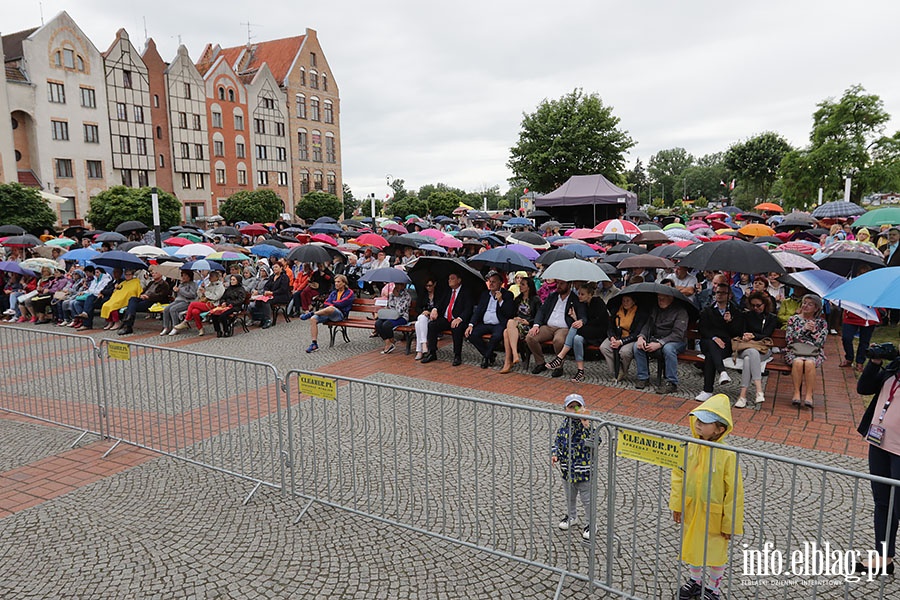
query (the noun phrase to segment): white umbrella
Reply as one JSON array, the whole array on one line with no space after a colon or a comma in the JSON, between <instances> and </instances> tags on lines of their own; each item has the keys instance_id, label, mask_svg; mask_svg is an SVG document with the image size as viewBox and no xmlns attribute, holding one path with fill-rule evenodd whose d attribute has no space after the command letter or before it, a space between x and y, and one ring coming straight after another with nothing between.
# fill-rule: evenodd
<instances>
[{"instance_id":1,"label":"white umbrella","mask_svg":"<svg viewBox=\"0 0 900 600\"><path fill-rule=\"evenodd\" d=\"M782 251L774 251L770 253L784 268L792 268L802 270L809 269L814 270L818 270L820 267L808 258L797 253Z\"/></svg>"},{"instance_id":2,"label":"white umbrella","mask_svg":"<svg viewBox=\"0 0 900 600\"><path fill-rule=\"evenodd\" d=\"M572 259L566 259L553 262L542 274L541 278L545 280L554 279L565 281L577 281L598 282L610 280L606 273L598 265L581 259L576 258Z\"/></svg>"},{"instance_id":3,"label":"white umbrella","mask_svg":"<svg viewBox=\"0 0 900 600\"><path fill-rule=\"evenodd\" d=\"M194 243L195 244L188 244L180 248L175 252L175 256L183 257L198 256L204 257L216 251L214 249L206 245Z\"/></svg>"},{"instance_id":4,"label":"white umbrella","mask_svg":"<svg viewBox=\"0 0 900 600\"><path fill-rule=\"evenodd\" d=\"M51 203L58 204L64 204L69 199L40 189L39 193L41 197Z\"/></svg>"},{"instance_id":5,"label":"white umbrella","mask_svg":"<svg viewBox=\"0 0 900 600\"><path fill-rule=\"evenodd\" d=\"M138 245L127 251L130 253L140 257L148 257L152 258L165 256L168 257L168 253L161 249L154 246L146 245Z\"/></svg>"}]
</instances>

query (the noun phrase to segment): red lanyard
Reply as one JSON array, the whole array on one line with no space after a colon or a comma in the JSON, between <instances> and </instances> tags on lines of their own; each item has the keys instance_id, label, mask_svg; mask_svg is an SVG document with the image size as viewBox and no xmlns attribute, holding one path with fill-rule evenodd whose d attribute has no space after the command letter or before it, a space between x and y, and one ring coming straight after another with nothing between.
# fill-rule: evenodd
<instances>
[{"instance_id":1,"label":"red lanyard","mask_svg":"<svg viewBox=\"0 0 900 600\"><path fill-rule=\"evenodd\" d=\"M882 423L885 417L886 413L890 406L898 387L900 387L900 375L895 375L894 382L891 387L890 393L888 398L885 402L879 417L879 423Z\"/></svg>"}]
</instances>

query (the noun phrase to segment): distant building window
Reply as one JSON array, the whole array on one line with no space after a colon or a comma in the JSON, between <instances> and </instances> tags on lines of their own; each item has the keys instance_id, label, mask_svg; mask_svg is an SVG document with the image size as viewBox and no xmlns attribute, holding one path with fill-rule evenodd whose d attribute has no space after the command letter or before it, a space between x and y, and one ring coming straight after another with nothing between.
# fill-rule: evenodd
<instances>
[{"instance_id":1,"label":"distant building window","mask_svg":"<svg viewBox=\"0 0 900 600\"><path fill-rule=\"evenodd\" d=\"M301 94L296 94L296 109L297 117L305 119L306 117L306 105L305 96Z\"/></svg>"},{"instance_id":2,"label":"distant building window","mask_svg":"<svg viewBox=\"0 0 900 600\"><path fill-rule=\"evenodd\" d=\"M119 136L120 144L120 152L123 154L131 154L131 149L130 138L126 136Z\"/></svg>"},{"instance_id":3,"label":"distant building window","mask_svg":"<svg viewBox=\"0 0 900 600\"><path fill-rule=\"evenodd\" d=\"M73 50L69 49L63 49L63 60L65 68L75 69L75 55Z\"/></svg>"},{"instance_id":4,"label":"distant building window","mask_svg":"<svg viewBox=\"0 0 900 600\"><path fill-rule=\"evenodd\" d=\"M156 94L154 94L153 99L153 104L154 108L159 108L160 105L159 100L159 96Z\"/></svg>"},{"instance_id":5,"label":"distant building window","mask_svg":"<svg viewBox=\"0 0 900 600\"><path fill-rule=\"evenodd\" d=\"M317 58L316 53L311 53L310 56L310 64L313 68L317 66Z\"/></svg>"},{"instance_id":6,"label":"distant building window","mask_svg":"<svg viewBox=\"0 0 900 600\"><path fill-rule=\"evenodd\" d=\"M102 170L102 161L92 160L86 161L87 171L87 177L90 179L99 179L103 177Z\"/></svg>"},{"instance_id":7,"label":"distant building window","mask_svg":"<svg viewBox=\"0 0 900 600\"><path fill-rule=\"evenodd\" d=\"M183 129L187 129L187 113L183 112L179 112L179 127Z\"/></svg>"},{"instance_id":8,"label":"distant building window","mask_svg":"<svg viewBox=\"0 0 900 600\"><path fill-rule=\"evenodd\" d=\"M136 123L144 123L144 118L143 107L135 105L134 108L134 119Z\"/></svg>"},{"instance_id":9,"label":"distant building window","mask_svg":"<svg viewBox=\"0 0 900 600\"><path fill-rule=\"evenodd\" d=\"M276 134L280 137L284 137L285 135L285 126L283 122L276 122L275 125L276 130Z\"/></svg>"},{"instance_id":10,"label":"distant building window","mask_svg":"<svg viewBox=\"0 0 900 600\"><path fill-rule=\"evenodd\" d=\"M214 155L218 157L222 157L225 155L224 150L224 142L220 140L214 140L213 144L214 148Z\"/></svg>"},{"instance_id":11,"label":"distant building window","mask_svg":"<svg viewBox=\"0 0 900 600\"><path fill-rule=\"evenodd\" d=\"M190 83L184 83L183 86L183 93L185 98L190 100L192 96L192 92Z\"/></svg>"},{"instance_id":12,"label":"distant building window","mask_svg":"<svg viewBox=\"0 0 900 600\"><path fill-rule=\"evenodd\" d=\"M183 173L181 174L182 182L182 188L185 189L191 189L191 174L189 173Z\"/></svg>"},{"instance_id":13,"label":"distant building window","mask_svg":"<svg viewBox=\"0 0 900 600\"><path fill-rule=\"evenodd\" d=\"M159 156L159 166L160 168L164 168L165 166L165 161L164 156L165 155L161 154Z\"/></svg>"},{"instance_id":14,"label":"distant building window","mask_svg":"<svg viewBox=\"0 0 900 600\"><path fill-rule=\"evenodd\" d=\"M222 114L219 112L212 112L212 124L214 128L223 128L222 119Z\"/></svg>"},{"instance_id":15,"label":"distant building window","mask_svg":"<svg viewBox=\"0 0 900 600\"><path fill-rule=\"evenodd\" d=\"M321 172L314 172L314 189L317 191L323 191L323 176Z\"/></svg>"},{"instance_id":16,"label":"distant building window","mask_svg":"<svg viewBox=\"0 0 900 600\"><path fill-rule=\"evenodd\" d=\"M268 172L263 170L258 172L257 185L264 186L268 185Z\"/></svg>"},{"instance_id":17,"label":"distant building window","mask_svg":"<svg viewBox=\"0 0 900 600\"><path fill-rule=\"evenodd\" d=\"M80 88L81 94L81 106L88 108L96 108L96 97L95 90L91 88L82 87Z\"/></svg>"},{"instance_id":18,"label":"distant building window","mask_svg":"<svg viewBox=\"0 0 900 600\"><path fill-rule=\"evenodd\" d=\"M72 159L55 159L55 169L56 177L61 178L73 178Z\"/></svg>"},{"instance_id":19,"label":"distant building window","mask_svg":"<svg viewBox=\"0 0 900 600\"><path fill-rule=\"evenodd\" d=\"M127 121L127 105L124 103L116 103L116 110L117 120L122 121Z\"/></svg>"},{"instance_id":20,"label":"distant building window","mask_svg":"<svg viewBox=\"0 0 900 600\"><path fill-rule=\"evenodd\" d=\"M261 99L262 103L262 107L265 109L274 109L275 107L275 100L271 98L263 98Z\"/></svg>"},{"instance_id":21,"label":"distant building window","mask_svg":"<svg viewBox=\"0 0 900 600\"><path fill-rule=\"evenodd\" d=\"M199 189L205 189L205 175L202 173L197 173L195 177L196 188Z\"/></svg>"},{"instance_id":22,"label":"distant building window","mask_svg":"<svg viewBox=\"0 0 900 600\"><path fill-rule=\"evenodd\" d=\"M300 82L299 82L301 86L305 86L306 84L306 74L305 69L301 68L300 73Z\"/></svg>"},{"instance_id":23,"label":"distant building window","mask_svg":"<svg viewBox=\"0 0 900 600\"><path fill-rule=\"evenodd\" d=\"M99 143L99 126L95 124L84 124L83 128L84 130L84 142L89 143Z\"/></svg>"},{"instance_id":24,"label":"distant building window","mask_svg":"<svg viewBox=\"0 0 900 600\"><path fill-rule=\"evenodd\" d=\"M262 119L254 119L254 123L255 133L260 134L265 134L266 132L265 121Z\"/></svg>"},{"instance_id":25,"label":"distant building window","mask_svg":"<svg viewBox=\"0 0 900 600\"><path fill-rule=\"evenodd\" d=\"M226 176L225 169L216 169L215 172L216 180L216 184L220 185L224 185L226 182Z\"/></svg>"},{"instance_id":26,"label":"distant building window","mask_svg":"<svg viewBox=\"0 0 900 600\"><path fill-rule=\"evenodd\" d=\"M328 193L332 194L336 194L336 177L334 173L327 173L327 189Z\"/></svg>"},{"instance_id":27,"label":"distant building window","mask_svg":"<svg viewBox=\"0 0 900 600\"><path fill-rule=\"evenodd\" d=\"M122 179L122 184L129 187L133 187L133 180L132 171L128 169L124 169L121 173Z\"/></svg>"},{"instance_id":28,"label":"distant building window","mask_svg":"<svg viewBox=\"0 0 900 600\"><path fill-rule=\"evenodd\" d=\"M306 131L302 130L298 132L298 159L304 161L308 160L308 135Z\"/></svg>"},{"instance_id":29,"label":"distant building window","mask_svg":"<svg viewBox=\"0 0 900 600\"><path fill-rule=\"evenodd\" d=\"M149 183L149 174L147 170L138 170L138 187L148 187Z\"/></svg>"},{"instance_id":30,"label":"distant building window","mask_svg":"<svg viewBox=\"0 0 900 600\"><path fill-rule=\"evenodd\" d=\"M131 71L123 71L123 87L130 89L133 87L132 79L132 75Z\"/></svg>"},{"instance_id":31,"label":"distant building window","mask_svg":"<svg viewBox=\"0 0 900 600\"><path fill-rule=\"evenodd\" d=\"M203 145L201 144L195 144L195 158L199 160L203 160L204 156ZM197 187L200 188L200 186Z\"/></svg>"},{"instance_id":32,"label":"distant building window","mask_svg":"<svg viewBox=\"0 0 900 600\"><path fill-rule=\"evenodd\" d=\"M136 138L136 154L141 155L147 155L147 147L146 138Z\"/></svg>"},{"instance_id":33,"label":"distant building window","mask_svg":"<svg viewBox=\"0 0 900 600\"><path fill-rule=\"evenodd\" d=\"M267 160L267 147L263 145L256 145L256 158L262 160Z\"/></svg>"},{"instance_id":34,"label":"distant building window","mask_svg":"<svg viewBox=\"0 0 900 600\"><path fill-rule=\"evenodd\" d=\"M237 178L238 184L243 186L247 185L247 172L243 169L239 169L237 172Z\"/></svg>"},{"instance_id":35,"label":"distant building window","mask_svg":"<svg viewBox=\"0 0 900 600\"><path fill-rule=\"evenodd\" d=\"M318 131L312 131L312 158L313 162L322 162L322 151L321 136Z\"/></svg>"},{"instance_id":36,"label":"distant building window","mask_svg":"<svg viewBox=\"0 0 900 600\"><path fill-rule=\"evenodd\" d=\"M244 120L242 115L234 115L234 122L235 126L234 127L236 131L242 131L244 128Z\"/></svg>"},{"instance_id":37,"label":"distant building window","mask_svg":"<svg viewBox=\"0 0 900 600\"><path fill-rule=\"evenodd\" d=\"M235 93L233 89L229 89L228 92L228 100L231 102L235 102Z\"/></svg>"},{"instance_id":38,"label":"distant building window","mask_svg":"<svg viewBox=\"0 0 900 600\"><path fill-rule=\"evenodd\" d=\"M333 104L329 99L324 102L324 122L329 123L334 123Z\"/></svg>"},{"instance_id":39,"label":"distant building window","mask_svg":"<svg viewBox=\"0 0 900 600\"><path fill-rule=\"evenodd\" d=\"M242 142L236 142L235 149L236 147L236 158L246 158L245 144Z\"/></svg>"},{"instance_id":40,"label":"distant building window","mask_svg":"<svg viewBox=\"0 0 900 600\"><path fill-rule=\"evenodd\" d=\"M282 147L276 147L276 160L284 163L287 159L286 148Z\"/></svg>"},{"instance_id":41,"label":"distant building window","mask_svg":"<svg viewBox=\"0 0 900 600\"><path fill-rule=\"evenodd\" d=\"M162 139L162 130L161 126L156 126L156 135L157 139Z\"/></svg>"},{"instance_id":42,"label":"distant building window","mask_svg":"<svg viewBox=\"0 0 900 600\"><path fill-rule=\"evenodd\" d=\"M327 75L323 74L322 75L322 87L323 91L328 91L328 82Z\"/></svg>"},{"instance_id":43,"label":"distant building window","mask_svg":"<svg viewBox=\"0 0 900 600\"><path fill-rule=\"evenodd\" d=\"M314 121L320 121L319 104L319 100L313 97L310 101L310 119Z\"/></svg>"},{"instance_id":44,"label":"distant building window","mask_svg":"<svg viewBox=\"0 0 900 600\"><path fill-rule=\"evenodd\" d=\"M326 162L331 163L336 163L336 146L334 137L330 136L326 136Z\"/></svg>"},{"instance_id":45,"label":"distant building window","mask_svg":"<svg viewBox=\"0 0 900 600\"><path fill-rule=\"evenodd\" d=\"M61 52L57 50L54 54L54 65L58 67L62 67L62 61Z\"/></svg>"},{"instance_id":46,"label":"distant building window","mask_svg":"<svg viewBox=\"0 0 900 600\"><path fill-rule=\"evenodd\" d=\"M48 82L48 100L52 103L60 103L64 104L66 102L65 95L65 89L63 83Z\"/></svg>"},{"instance_id":47,"label":"distant building window","mask_svg":"<svg viewBox=\"0 0 900 600\"><path fill-rule=\"evenodd\" d=\"M182 143L180 144L181 148L181 157L184 159L189 159L190 157L189 144L187 143Z\"/></svg>"},{"instance_id":48,"label":"distant building window","mask_svg":"<svg viewBox=\"0 0 900 600\"><path fill-rule=\"evenodd\" d=\"M278 182L279 186L287 186L288 184L288 173L286 172L279 172L278 175Z\"/></svg>"},{"instance_id":49,"label":"distant building window","mask_svg":"<svg viewBox=\"0 0 900 600\"><path fill-rule=\"evenodd\" d=\"M310 190L309 173L306 171L302 171L300 175L300 181L301 195L307 194Z\"/></svg>"},{"instance_id":50,"label":"distant building window","mask_svg":"<svg viewBox=\"0 0 900 600\"><path fill-rule=\"evenodd\" d=\"M60 141L68 141L69 139L68 123L64 121L51 120L52 132L52 139Z\"/></svg>"},{"instance_id":51,"label":"distant building window","mask_svg":"<svg viewBox=\"0 0 900 600\"><path fill-rule=\"evenodd\" d=\"M218 89L218 99L224 101L225 99L225 88L221 86Z\"/></svg>"},{"instance_id":52,"label":"distant building window","mask_svg":"<svg viewBox=\"0 0 900 600\"><path fill-rule=\"evenodd\" d=\"M194 114L192 115L193 121L193 129L196 130L201 130L202 128L201 118L199 114Z\"/></svg>"},{"instance_id":53,"label":"distant building window","mask_svg":"<svg viewBox=\"0 0 900 600\"><path fill-rule=\"evenodd\" d=\"M309 75L310 85L311 89L318 89L318 73L315 71L311 71Z\"/></svg>"},{"instance_id":54,"label":"distant building window","mask_svg":"<svg viewBox=\"0 0 900 600\"><path fill-rule=\"evenodd\" d=\"M76 57L77 67L80 72L84 72L85 70L85 64L83 59L80 55Z\"/></svg>"}]
</instances>

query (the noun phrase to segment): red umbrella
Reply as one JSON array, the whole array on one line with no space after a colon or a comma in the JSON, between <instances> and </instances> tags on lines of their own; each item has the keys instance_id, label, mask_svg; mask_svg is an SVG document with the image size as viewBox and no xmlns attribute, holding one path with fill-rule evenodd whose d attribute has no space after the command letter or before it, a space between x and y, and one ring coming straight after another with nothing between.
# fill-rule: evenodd
<instances>
[{"instance_id":1,"label":"red umbrella","mask_svg":"<svg viewBox=\"0 0 900 600\"><path fill-rule=\"evenodd\" d=\"M630 221L617 219L611 219L602 222L595 226L592 231L601 236L607 234L616 233L634 236L639 235L641 231L638 226Z\"/></svg>"},{"instance_id":2,"label":"red umbrella","mask_svg":"<svg viewBox=\"0 0 900 600\"><path fill-rule=\"evenodd\" d=\"M370 245L379 248L383 248L389 245L389 242L382 236L372 233L366 233L356 238L356 243L362 246Z\"/></svg>"},{"instance_id":3,"label":"red umbrella","mask_svg":"<svg viewBox=\"0 0 900 600\"><path fill-rule=\"evenodd\" d=\"M326 234L316 234L311 236L310 240L314 242L320 242L328 244L332 246L338 246L337 240L330 236Z\"/></svg>"},{"instance_id":4,"label":"red umbrella","mask_svg":"<svg viewBox=\"0 0 900 600\"><path fill-rule=\"evenodd\" d=\"M163 240L163 244L182 247L193 243L195 243L185 238L179 237L170 237L170 238Z\"/></svg>"},{"instance_id":5,"label":"red umbrella","mask_svg":"<svg viewBox=\"0 0 900 600\"><path fill-rule=\"evenodd\" d=\"M240 228L239 230L242 234L249 235L264 235L270 232L264 225L260 224L252 224Z\"/></svg>"},{"instance_id":6,"label":"red umbrella","mask_svg":"<svg viewBox=\"0 0 900 600\"><path fill-rule=\"evenodd\" d=\"M409 231L403 226L397 223L388 223L383 226L383 229L394 232L400 234L405 234Z\"/></svg>"},{"instance_id":7,"label":"red umbrella","mask_svg":"<svg viewBox=\"0 0 900 600\"><path fill-rule=\"evenodd\" d=\"M436 244L442 247L450 249L459 249L463 245L461 241L451 236L446 236L436 241Z\"/></svg>"},{"instance_id":8,"label":"red umbrella","mask_svg":"<svg viewBox=\"0 0 900 600\"><path fill-rule=\"evenodd\" d=\"M716 230L723 229L727 229L731 227L728 224L721 220L714 219L709 221L709 225L712 229Z\"/></svg>"}]
</instances>

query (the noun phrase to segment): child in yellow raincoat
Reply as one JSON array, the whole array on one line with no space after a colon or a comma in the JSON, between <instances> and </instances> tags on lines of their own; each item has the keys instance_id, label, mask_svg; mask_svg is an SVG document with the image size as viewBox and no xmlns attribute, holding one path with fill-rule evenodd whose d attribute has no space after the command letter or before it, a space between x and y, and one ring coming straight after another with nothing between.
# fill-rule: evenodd
<instances>
[{"instance_id":1,"label":"child in yellow raincoat","mask_svg":"<svg viewBox=\"0 0 900 600\"><path fill-rule=\"evenodd\" d=\"M720 587L728 557L728 544L731 536L743 534L743 488L741 472L737 467L735 453L697 444L688 444L686 471L678 468L672 470L671 489L669 505L676 523L684 521L681 557L688 565L690 579L679 589L679 600L688 600L701 597L705 600L719 600ZM722 444L733 428L731 409L728 396L717 393L690 414L690 428L695 438ZM708 581L703 585L704 566L708 572Z\"/></svg>"}]
</instances>

